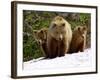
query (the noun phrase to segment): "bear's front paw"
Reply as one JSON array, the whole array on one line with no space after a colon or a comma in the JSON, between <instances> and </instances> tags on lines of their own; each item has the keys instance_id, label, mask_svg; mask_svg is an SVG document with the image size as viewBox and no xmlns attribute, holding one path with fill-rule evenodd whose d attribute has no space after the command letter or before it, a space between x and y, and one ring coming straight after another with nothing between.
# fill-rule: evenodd
<instances>
[{"instance_id":1,"label":"bear's front paw","mask_svg":"<svg viewBox=\"0 0 100 80\"><path fill-rule=\"evenodd\" d=\"M65 56L65 54L59 54L59 57L61 57Z\"/></svg>"}]
</instances>

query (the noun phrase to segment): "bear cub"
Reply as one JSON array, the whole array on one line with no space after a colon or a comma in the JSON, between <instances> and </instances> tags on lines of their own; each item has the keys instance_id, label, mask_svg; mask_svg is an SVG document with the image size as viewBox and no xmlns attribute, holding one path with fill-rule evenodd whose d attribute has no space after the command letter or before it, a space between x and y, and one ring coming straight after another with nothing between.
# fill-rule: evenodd
<instances>
[{"instance_id":1,"label":"bear cub","mask_svg":"<svg viewBox=\"0 0 100 80\"><path fill-rule=\"evenodd\" d=\"M87 30L86 26L77 26L74 30L72 36L72 38L70 46L68 53L75 53L81 51L79 52L83 52L85 48L86 44L86 40Z\"/></svg>"}]
</instances>

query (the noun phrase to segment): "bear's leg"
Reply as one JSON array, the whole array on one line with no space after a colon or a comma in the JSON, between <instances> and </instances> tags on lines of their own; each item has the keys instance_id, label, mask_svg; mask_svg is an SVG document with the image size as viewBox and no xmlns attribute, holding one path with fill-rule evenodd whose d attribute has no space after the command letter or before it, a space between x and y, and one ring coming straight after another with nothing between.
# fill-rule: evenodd
<instances>
[{"instance_id":1,"label":"bear's leg","mask_svg":"<svg viewBox=\"0 0 100 80\"><path fill-rule=\"evenodd\" d=\"M49 41L48 48L48 54L49 52L48 58L53 58L57 57L57 42L53 39Z\"/></svg>"},{"instance_id":2,"label":"bear's leg","mask_svg":"<svg viewBox=\"0 0 100 80\"><path fill-rule=\"evenodd\" d=\"M58 56L60 57L65 56L67 49L66 51L67 47L67 44L64 43L64 41L61 41L59 47L59 52Z\"/></svg>"},{"instance_id":3,"label":"bear's leg","mask_svg":"<svg viewBox=\"0 0 100 80\"><path fill-rule=\"evenodd\" d=\"M45 58L48 58L49 57L48 53L47 44L46 42L42 44L42 46L45 56Z\"/></svg>"},{"instance_id":4,"label":"bear's leg","mask_svg":"<svg viewBox=\"0 0 100 80\"><path fill-rule=\"evenodd\" d=\"M82 52L84 51L84 43L83 41L80 45L79 51Z\"/></svg>"}]
</instances>

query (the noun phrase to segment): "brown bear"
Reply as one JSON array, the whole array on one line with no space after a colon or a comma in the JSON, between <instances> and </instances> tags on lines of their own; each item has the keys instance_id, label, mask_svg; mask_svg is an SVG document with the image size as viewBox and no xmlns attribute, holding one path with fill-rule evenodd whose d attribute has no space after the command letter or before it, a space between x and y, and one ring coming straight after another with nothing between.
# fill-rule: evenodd
<instances>
[{"instance_id":1,"label":"brown bear","mask_svg":"<svg viewBox=\"0 0 100 80\"><path fill-rule=\"evenodd\" d=\"M77 26L74 30L73 32L72 39L68 53L75 53L79 51L83 52L85 48L86 44L86 40L87 30L86 26Z\"/></svg>"},{"instance_id":2,"label":"brown bear","mask_svg":"<svg viewBox=\"0 0 100 80\"><path fill-rule=\"evenodd\" d=\"M43 28L39 30L34 30L33 33L34 37L41 49L46 59L47 55L48 57L47 46L47 38L48 28Z\"/></svg>"},{"instance_id":3,"label":"brown bear","mask_svg":"<svg viewBox=\"0 0 100 80\"><path fill-rule=\"evenodd\" d=\"M72 37L72 33L71 26L63 17L57 16L56 16L52 21L48 30L47 41L48 54L48 58L54 58L58 56L60 57L66 55L64 54L68 51L69 47Z\"/></svg>"}]
</instances>

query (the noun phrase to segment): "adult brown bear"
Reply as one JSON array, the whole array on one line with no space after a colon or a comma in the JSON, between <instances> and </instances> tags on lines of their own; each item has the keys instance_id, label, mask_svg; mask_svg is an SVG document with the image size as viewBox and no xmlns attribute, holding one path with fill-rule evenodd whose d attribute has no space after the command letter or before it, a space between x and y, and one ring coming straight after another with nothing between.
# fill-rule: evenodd
<instances>
[{"instance_id":1,"label":"adult brown bear","mask_svg":"<svg viewBox=\"0 0 100 80\"><path fill-rule=\"evenodd\" d=\"M60 57L66 55L64 54L68 51L69 47L72 37L72 32L70 24L62 17L58 16L56 16L52 21L48 30L47 41L48 54L48 58L54 58L58 56Z\"/></svg>"},{"instance_id":2,"label":"adult brown bear","mask_svg":"<svg viewBox=\"0 0 100 80\"><path fill-rule=\"evenodd\" d=\"M73 32L72 39L68 53L74 53L79 51L83 52L85 48L86 44L86 40L87 30L86 26L77 26L74 30Z\"/></svg>"}]
</instances>

